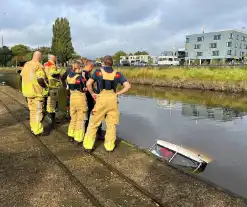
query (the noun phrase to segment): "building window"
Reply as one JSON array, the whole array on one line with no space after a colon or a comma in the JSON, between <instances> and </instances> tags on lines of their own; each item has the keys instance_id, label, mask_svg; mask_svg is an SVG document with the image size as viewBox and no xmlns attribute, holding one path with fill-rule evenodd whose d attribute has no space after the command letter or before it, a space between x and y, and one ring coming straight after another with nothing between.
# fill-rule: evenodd
<instances>
[{"instance_id":1,"label":"building window","mask_svg":"<svg viewBox=\"0 0 247 207\"><path fill-rule=\"evenodd\" d=\"M212 51L212 55L215 56L219 56L219 51Z\"/></svg>"},{"instance_id":2,"label":"building window","mask_svg":"<svg viewBox=\"0 0 247 207\"><path fill-rule=\"evenodd\" d=\"M204 37L202 35L201 37L197 37L197 41L200 42L204 40Z\"/></svg>"},{"instance_id":3,"label":"building window","mask_svg":"<svg viewBox=\"0 0 247 207\"><path fill-rule=\"evenodd\" d=\"M227 55L232 55L232 50L228 50L227 53Z\"/></svg>"},{"instance_id":4,"label":"building window","mask_svg":"<svg viewBox=\"0 0 247 207\"><path fill-rule=\"evenodd\" d=\"M188 52L185 52L185 57L188 57Z\"/></svg>"},{"instance_id":5,"label":"building window","mask_svg":"<svg viewBox=\"0 0 247 207\"><path fill-rule=\"evenodd\" d=\"M228 47L232 47L232 42L227 42L226 45Z\"/></svg>"},{"instance_id":6,"label":"building window","mask_svg":"<svg viewBox=\"0 0 247 207\"><path fill-rule=\"evenodd\" d=\"M233 33L230 33L229 35L229 39L233 39Z\"/></svg>"},{"instance_id":7,"label":"building window","mask_svg":"<svg viewBox=\"0 0 247 207\"><path fill-rule=\"evenodd\" d=\"M221 35L214 35L214 40L220 40L221 39Z\"/></svg>"},{"instance_id":8,"label":"building window","mask_svg":"<svg viewBox=\"0 0 247 207\"><path fill-rule=\"evenodd\" d=\"M236 42L235 48L238 48L238 44Z\"/></svg>"},{"instance_id":9,"label":"building window","mask_svg":"<svg viewBox=\"0 0 247 207\"><path fill-rule=\"evenodd\" d=\"M197 56L203 56L203 52L197 52Z\"/></svg>"},{"instance_id":10,"label":"building window","mask_svg":"<svg viewBox=\"0 0 247 207\"><path fill-rule=\"evenodd\" d=\"M189 38L186 38L186 43L189 43Z\"/></svg>"},{"instance_id":11,"label":"building window","mask_svg":"<svg viewBox=\"0 0 247 207\"><path fill-rule=\"evenodd\" d=\"M246 46L245 44L244 49L247 49L247 45Z\"/></svg>"},{"instance_id":12,"label":"building window","mask_svg":"<svg viewBox=\"0 0 247 207\"><path fill-rule=\"evenodd\" d=\"M217 48L217 43L210 43L209 47L212 48Z\"/></svg>"},{"instance_id":13,"label":"building window","mask_svg":"<svg viewBox=\"0 0 247 207\"><path fill-rule=\"evenodd\" d=\"M242 42L240 45L240 49L242 49Z\"/></svg>"},{"instance_id":14,"label":"building window","mask_svg":"<svg viewBox=\"0 0 247 207\"><path fill-rule=\"evenodd\" d=\"M201 45L199 44L195 44L194 47L194 49L200 49L201 47Z\"/></svg>"},{"instance_id":15,"label":"building window","mask_svg":"<svg viewBox=\"0 0 247 207\"><path fill-rule=\"evenodd\" d=\"M242 36L242 39L240 40L245 41L246 40L245 36Z\"/></svg>"},{"instance_id":16,"label":"building window","mask_svg":"<svg viewBox=\"0 0 247 207\"><path fill-rule=\"evenodd\" d=\"M239 40L239 35L237 35L236 40Z\"/></svg>"}]
</instances>

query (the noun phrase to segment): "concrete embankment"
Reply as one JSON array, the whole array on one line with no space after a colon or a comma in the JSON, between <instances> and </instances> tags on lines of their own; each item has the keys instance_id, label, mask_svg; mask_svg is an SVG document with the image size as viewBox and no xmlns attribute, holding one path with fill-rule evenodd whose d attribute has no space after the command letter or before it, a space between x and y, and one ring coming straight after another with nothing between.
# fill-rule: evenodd
<instances>
[{"instance_id":1,"label":"concrete embankment","mask_svg":"<svg viewBox=\"0 0 247 207\"><path fill-rule=\"evenodd\" d=\"M67 142L66 132L68 124L62 118L59 118L61 123L53 130L49 136L37 138L30 133L29 128L29 121L25 118L27 113L25 100L19 92L7 86L0 86L0 128L1 132L0 159L0 201L2 206L142 206L207 206L205 207L245 206L245 200L237 197L205 182L199 180L195 177L180 171L135 148L120 142L116 150L111 155L105 152L102 141L98 141L96 150L92 155L88 155L80 149Z\"/></svg>"}]
</instances>

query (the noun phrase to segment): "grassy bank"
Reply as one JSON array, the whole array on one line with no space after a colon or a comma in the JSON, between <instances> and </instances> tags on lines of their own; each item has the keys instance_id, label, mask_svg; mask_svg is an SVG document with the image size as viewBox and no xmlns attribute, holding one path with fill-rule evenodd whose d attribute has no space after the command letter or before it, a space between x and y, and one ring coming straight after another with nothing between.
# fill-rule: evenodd
<instances>
[{"instance_id":1,"label":"grassy bank","mask_svg":"<svg viewBox=\"0 0 247 207\"><path fill-rule=\"evenodd\" d=\"M169 69L149 68L121 68L121 67L117 70L121 72L133 83L145 84L150 85L168 87L183 88L196 89L209 90L220 91L243 92L247 92L247 69L239 68L223 68L219 69L201 68L193 68L189 69L185 68L173 68Z\"/></svg>"},{"instance_id":2,"label":"grassy bank","mask_svg":"<svg viewBox=\"0 0 247 207\"><path fill-rule=\"evenodd\" d=\"M218 91L241 92L247 92L247 68L216 68L213 69L205 67L206 68L152 68L144 67L146 68L134 67L118 67L117 70L121 72L133 83L165 87L181 88L194 89L209 90ZM0 72L17 72L17 68L0 68Z\"/></svg>"},{"instance_id":3,"label":"grassy bank","mask_svg":"<svg viewBox=\"0 0 247 207\"><path fill-rule=\"evenodd\" d=\"M17 71L21 68L11 67L7 67L1 68L0 66L0 72L9 73L17 73Z\"/></svg>"}]
</instances>

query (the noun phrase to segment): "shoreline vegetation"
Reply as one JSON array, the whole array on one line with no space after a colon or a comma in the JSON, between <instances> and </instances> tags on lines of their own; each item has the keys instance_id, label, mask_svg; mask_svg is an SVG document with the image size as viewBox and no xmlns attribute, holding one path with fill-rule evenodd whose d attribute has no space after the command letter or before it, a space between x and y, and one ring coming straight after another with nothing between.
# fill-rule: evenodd
<instances>
[{"instance_id":1,"label":"shoreline vegetation","mask_svg":"<svg viewBox=\"0 0 247 207\"><path fill-rule=\"evenodd\" d=\"M151 67L116 67L115 69L123 74L131 83L136 84L148 85L152 86L167 87L185 89L195 89L217 91L232 92L237 93L242 92L247 93L247 68L240 67L222 68L218 68L202 67L198 68L194 67L188 68L181 68L175 67L167 68ZM0 72L18 71L19 68L0 68Z\"/></svg>"},{"instance_id":2,"label":"shoreline vegetation","mask_svg":"<svg viewBox=\"0 0 247 207\"><path fill-rule=\"evenodd\" d=\"M242 68L238 67L232 68L215 68L213 69L208 67L192 68L152 68L144 67L140 68L134 67L119 67L115 69L124 74L131 83L163 87L168 87L186 89L195 89L216 91L235 92L233 93L242 92L247 92L247 68Z\"/></svg>"}]
</instances>

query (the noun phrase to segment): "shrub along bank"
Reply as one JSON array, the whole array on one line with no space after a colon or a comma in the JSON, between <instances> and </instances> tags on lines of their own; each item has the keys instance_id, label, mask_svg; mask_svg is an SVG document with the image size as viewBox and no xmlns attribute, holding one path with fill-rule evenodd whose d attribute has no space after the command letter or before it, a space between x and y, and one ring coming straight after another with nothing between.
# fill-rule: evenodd
<instances>
[{"instance_id":1,"label":"shrub along bank","mask_svg":"<svg viewBox=\"0 0 247 207\"><path fill-rule=\"evenodd\" d=\"M134 83L150 85L155 86L170 87L181 88L196 89L209 90L219 91L242 92L247 92L247 69L239 68L223 68L219 69L201 68L193 68L189 69L185 68L173 68L169 69L153 68L122 68L120 66L117 70L123 73L127 77L130 82Z\"/></svg>"}]
</instances>

